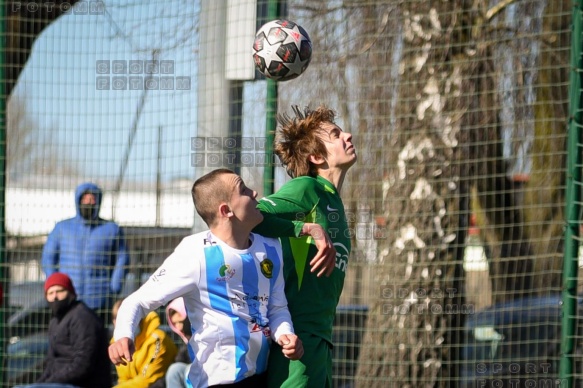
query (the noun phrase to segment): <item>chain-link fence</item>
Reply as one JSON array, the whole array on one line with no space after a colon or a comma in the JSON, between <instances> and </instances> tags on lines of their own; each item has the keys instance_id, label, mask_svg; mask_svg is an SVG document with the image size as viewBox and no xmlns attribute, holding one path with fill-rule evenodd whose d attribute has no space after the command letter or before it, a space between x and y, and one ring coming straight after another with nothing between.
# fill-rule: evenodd
<instances>
[{"instance_id":1,"label":"chain-link fence","mask_svg":"<svg viewBox=\"0 0 583 388\"><path fill-rule=\"evenodd\" d=\"M583 381L581 328L575 320L572 335L565 338L564 303L570 275L564 273L565 251L580 265L581 177L583 147L578 119L580 56L571 49L581 16L578 4L566 0L446 1L216 1L9 1L3 2L3 102L0 112L5 121L5 246L2 260L4 296L3 386L33 382L46 348L46 307L43 303L43 248L56 222L76 215L74 189L84 181L96 182L103 191L100 216L122 226L129 256L121 296L135 290L172 251L181 238L204 227L193 206L189 190L195 178L218 166L237 170L249 186L266 195L272 177L275 191L288 179L279 166L270 177L268 146L270 109L291 114L291 105L315 107L324 103L338 113L338 125L352 134L359 155L342 188L353 244L334 331L334 385L340 387L555 386L573 375L578 385ZM292 81L269 83L253 69L252 47L254 34L274 4L279 6L279 15L303 26L313 42L313 56L306 72ZM566 355L561 352L561 340L574 346ZM100 269L114 269L113 260Z\"/></svg>"}]
</instances>

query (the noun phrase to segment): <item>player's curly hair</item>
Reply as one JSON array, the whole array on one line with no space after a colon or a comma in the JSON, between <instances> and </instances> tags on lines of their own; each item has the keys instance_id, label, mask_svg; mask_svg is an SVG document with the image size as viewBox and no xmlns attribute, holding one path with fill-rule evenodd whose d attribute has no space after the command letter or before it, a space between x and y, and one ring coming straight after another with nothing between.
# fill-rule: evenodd
<instances>
[{"instance_id":1,"label":"player's curly hair","mask_svg":"<svg viewBox=\"0 0 583 388\"><path fill-rule=\"evenodd\" d=\"M291 106L296 117L291 117L286 114L278 114L277 118L280 126L276 134L275 140L274 151L286 169L287 172L292 178L300 176L310 176L315 177L317 174L316 166L309 161L309 156L314 155L322 157L328 157L326 148L322 140L318 135L323 132L322 124L327 123L333 123L337 113L325 106L320 106L314 110L310 110L307 106L302 112L298 105Z\"/></svg>"}]
</instances>

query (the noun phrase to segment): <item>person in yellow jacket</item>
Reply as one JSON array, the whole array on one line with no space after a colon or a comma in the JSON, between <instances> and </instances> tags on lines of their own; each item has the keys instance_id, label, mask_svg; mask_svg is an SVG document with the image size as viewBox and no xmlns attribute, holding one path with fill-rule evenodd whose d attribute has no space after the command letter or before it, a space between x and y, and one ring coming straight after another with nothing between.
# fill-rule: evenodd
<instances>
[{"instance_id":1,"label":"person in yellow jacket","mask_svg":"<svg viewBox=\"0 0 583 388\"><path fill-rule=\"evenodd\" d=\"M125 365L117 365L116 369L118 377L118 383L113 388L146 388L153 384L159 379L163 379L169 366L174 362L178 350L171 337L164 332L160 327L160 319L157 313L152 311L139 322L139 333L134 340L135 344L135 352L133 356L133 360ZM122 303L121 299L115 303L112 310L113 324L115 328L117 313Z\"/></svg>"}]
</instances>

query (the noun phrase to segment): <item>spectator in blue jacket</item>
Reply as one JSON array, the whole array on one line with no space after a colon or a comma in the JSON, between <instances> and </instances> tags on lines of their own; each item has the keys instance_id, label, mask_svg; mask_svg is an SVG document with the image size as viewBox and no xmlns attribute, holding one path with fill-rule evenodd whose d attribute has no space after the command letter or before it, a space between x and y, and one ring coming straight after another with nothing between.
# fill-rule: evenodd
<instances>
[{"instance_id":1,"label":"spectator in blue jacket","mask_svg":"<svg viewBox=\"0 0 583 388\"><path fill-rule=\"evenodd\" d=\"M129 262L129 257L124 236L121 228L114 222L105 220L99 217L99 213L102 197L102 191L98 186L92 183L83 183L77 187L75 194L76 217L58 222L45 243L42 255L42 268L47 277L56 272L61 272L67 274L76 286L77 297L91 308L102 314L104 319L108 319L107 314L111 309L113 302L121 291Z\"/></svg>"}]
</instances>

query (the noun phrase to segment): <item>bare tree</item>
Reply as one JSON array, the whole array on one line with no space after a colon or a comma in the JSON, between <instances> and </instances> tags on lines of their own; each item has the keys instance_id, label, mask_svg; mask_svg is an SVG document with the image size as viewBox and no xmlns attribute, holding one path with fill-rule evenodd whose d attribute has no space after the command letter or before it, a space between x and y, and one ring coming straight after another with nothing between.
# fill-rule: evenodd
<instances>
[{"instance_id":1,"label":"bare tree","mask_svg":"<svg viewBox=\"0 0 583 388\"><path fill-rule=\"evenodd\" d=\"M55 131L51 129L41 131L36 122L27 112L26 99L21 96L14 95L8 100L7 109L7 156L6 167L8 184L33 176L62 175L79 176L79 171L68 158L60 156L63 152L59 152L55 138Z\"/></svg>"},{"instance_id":2,"label":"bare tree","mask_svg":"<svg viewBox=\"0 0 583 388\"><path fill-rule=\"evenodd\" d=\"M10 95L15 85L17 80L29 57L32 46L38 35L51 23L70 9L78 0L32 1L20 1L8 0L3 4L7 12L7 28L5 54L6 58L5 89L6 94Z\"/></svg>"},{"instance_id":3,"label":"bare tree","mask_svg":"<svg viewBox=\"0 0 583 388\"><path fill-rule=\"evenodd\" d=\"M559 127L565 118L565 72L553 69L549 62L563 63L568 52L567 20L558 11L568 9L567 2L511 1L390 2L357 0L314 4L299 0L290 5L312 36L315 48L312 68L297 81L309 83L310 88L287 88L283 98L326 101L339 106L360 148L359 162L350 173L348 204L385 221L384 235L374 241L355 238L353 259L373 256L374 275L365 294L371 295L368 321L362 347L357 379L360 386L386 386L388 380L399 386L449 386L448 377L460 375L455 366L458 360L464 316L472 307L465 304L462 262L465 236L471 211L476 212L488 240L495 302L527 295L543 283L533 278L533 269L561 274L557 266L561 237L555 222L545 226L544 220L561 218L561 174L555 173L564 163L559 151L564 149L564 135ZM513 174L533 168L524 193L512 178ZM505 10L512 4L516 16L502 19ZM541 25L542 10L552 16ZM536 40L546 32L553 40ZM543 57L542 71L534 70ZM535 107L533 95L543 103ZM549 118L553 125L544 126Z\"/></svg>"}]
</instances>

